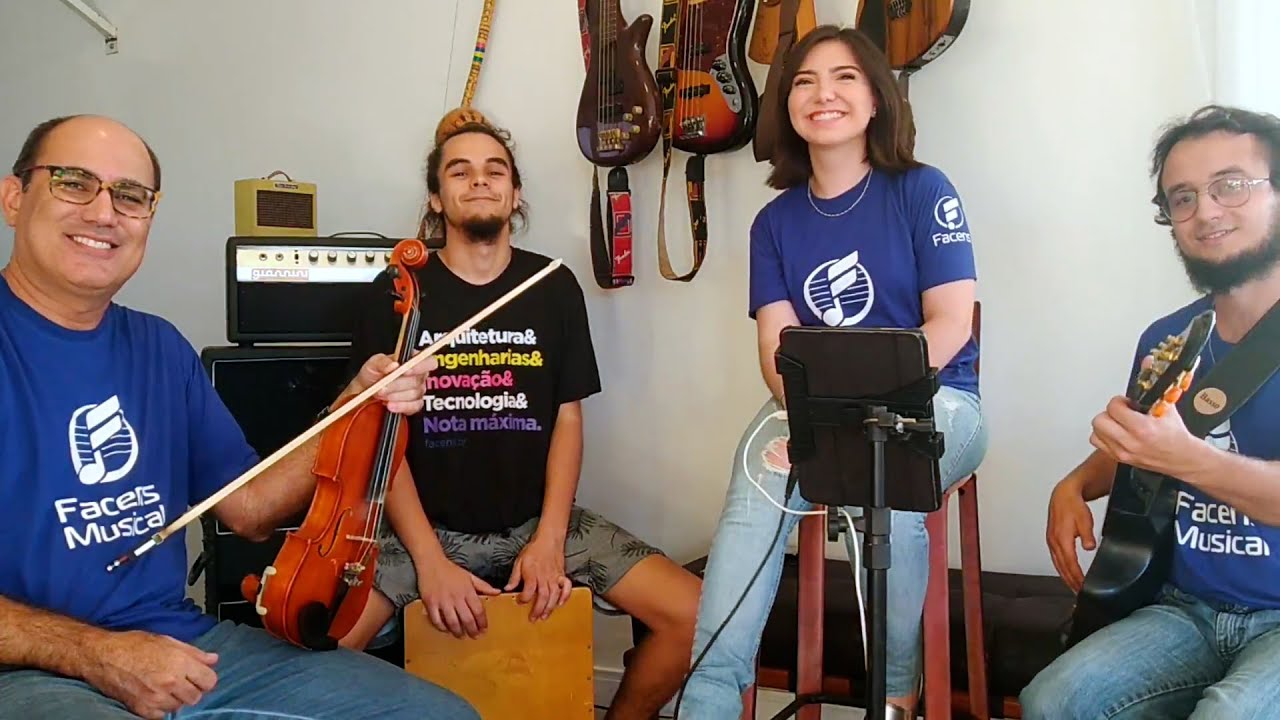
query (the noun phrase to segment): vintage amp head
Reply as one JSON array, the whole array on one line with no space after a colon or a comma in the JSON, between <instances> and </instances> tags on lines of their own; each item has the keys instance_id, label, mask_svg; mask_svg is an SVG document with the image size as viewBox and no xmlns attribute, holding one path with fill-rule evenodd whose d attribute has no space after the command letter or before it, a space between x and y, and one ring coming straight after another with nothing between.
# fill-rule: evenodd
<instances>
[{"instance_id":1,"label":"vintage amp head","mask_svg":"<svg viewBox=\"0 0 1280 720\"><path fill-rule=\"evenodd\" d=\"M232 236L226 243L226 281L227 338L235 344L270 342L350 342L357 309L371 282L386 266L398 239L335 236L299 239Z\"/></svg>"},{"instance_id":2,"label":"vintage amp head","mask_svg":"<svg viewBox=\"0 0 1280 720\"><path fill-rule=\"evenodd\" d=\"M258 236L315 237L317 233L317 216L316 185L311 183L295 182L282 172L277 171L264 178L236 180L234 193L236 234L242 236ZM275 175L284 175L285 181L271 180Z\"/></svg>"}]
</instances>

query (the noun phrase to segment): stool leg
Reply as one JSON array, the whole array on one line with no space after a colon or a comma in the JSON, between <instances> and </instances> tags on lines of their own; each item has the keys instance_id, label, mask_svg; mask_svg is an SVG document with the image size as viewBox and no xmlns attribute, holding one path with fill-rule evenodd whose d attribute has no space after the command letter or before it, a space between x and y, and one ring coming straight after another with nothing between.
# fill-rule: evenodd
<instances>
[{"instance_id":1,"label":"stool leg","mask_svg":"<svg viewBox=\"0 0 1280 720\"><path fill-rule=\"evenodd\" d=\"M990 720L986 666L984 613L983 615L978 507L976 493L977 477L975 473L960 490L959 508L961 532L962 573L966 639L970 713L976 720Z\"/></svg>"},{"instance_id":2,"label":"stool leg","mask_svg":"<svg viewBox=\"0 0 1280 720\"><path fill-rule=\"evenodd\" d=\"M798 555L799 567L798 594L798 632L796 693L801 694L817 693L822 691L824 670L823 633L825 586L825 560L826 514L804 516L800 522ZM821 720L821 705L807 705L796 714L797 720Z\"/></svg>"},{"instance_id":3,"label":"stool leg","mask_svg":"<svg viewBox=\"0 0 1280 720\"><path fill-rule=\"evenodd\" d=\"M951 720L950 633L948 574L948 519L949 497L944 497L942 507L926 516L926 526L929 536L929 576L922 622L924 639L924 715L930 720Z\"/></svg>"},{"instance_id":4,"label":"stool leg","mask_svg":"<svg viewBox=\"0 0 1280 720\"><path fill-rule=\"evenodd\" d=\"M757 685L753 682L745 690L742 697L743 709L740 720L755 720L756 714ZM758 654L755 663L756 672L758 673L759 663Z\"/></svg>"}]
</instances>

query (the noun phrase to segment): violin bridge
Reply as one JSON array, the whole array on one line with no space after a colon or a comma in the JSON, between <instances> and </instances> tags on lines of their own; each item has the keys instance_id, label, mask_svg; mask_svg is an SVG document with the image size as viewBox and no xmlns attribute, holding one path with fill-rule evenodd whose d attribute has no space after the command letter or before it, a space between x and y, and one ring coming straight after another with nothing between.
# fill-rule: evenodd
<instances>
[{"instance_id":1,"label":"violin bridge","mask_svg":"<svg viewBox=\"0 0 1280 720\"><path fill-rule=\"evenodd\" d=\"M349 541L358 542L362 542L377 543L379 539L375 538L355 535L347 535L346 538Z\"/></svg>"},{"instance_id":2,"label":"violin bridge","mask_svg":"<svg viewBox=\"0 0 1280 720\"><path fill-rule=\"evenodd\" d=\"M344 580L350 587L355 587L361 584L360 576L364 572L365 568L364 563L348 563L344 565Z\"/></svg>"}]
</instances>

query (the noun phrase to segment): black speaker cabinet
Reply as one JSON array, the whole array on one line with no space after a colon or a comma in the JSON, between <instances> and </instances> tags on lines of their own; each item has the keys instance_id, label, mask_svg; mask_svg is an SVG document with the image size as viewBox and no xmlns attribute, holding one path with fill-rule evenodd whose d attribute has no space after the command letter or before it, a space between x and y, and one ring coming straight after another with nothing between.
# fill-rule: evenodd
<instances>
[{"instance_id":1,"label":"black speaker cabinet","mask_svg":"<svg viewBox=\"0 0 1280 720\"><path fill-rule=\"evenodd\" d=\"M314 423L318 412L332 401L344 387L349 355L348 346L230 346L204 348L200 357L216 391L259 456L265 458L298 436ZM203 544L201 557L189 578L193 585L202 570L205 577L205 610L209 615L254 626L262 626L252 604L241 595L240 583L247 574L258 574L273 561L288 531L297 528L305 515L305 511L278 527L267 541L256 543L234 535L210 513L202 517Z\"/></svg>"}]
</instances>

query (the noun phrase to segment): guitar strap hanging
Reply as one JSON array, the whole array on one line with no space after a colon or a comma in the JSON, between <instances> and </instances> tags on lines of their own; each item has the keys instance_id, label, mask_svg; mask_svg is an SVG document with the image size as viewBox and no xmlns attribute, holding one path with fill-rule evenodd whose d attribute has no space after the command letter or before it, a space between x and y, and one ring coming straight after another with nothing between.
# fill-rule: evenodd
<instances>
[{"instance_id":1,"label":"guitar strap hanging","mask_svg":"<svg viewBox=\"0 0 1280 720\"><path fill-rule=\"evenodd\" d=\"M1276 302L1221 362L1216 362L1207 374L1179 399L1177 409L1187 428L1195 437L1203 438L1220 425L1253 396L1280 367L1280 302Z\"/></svg>"},{"instance_id":2,"label":"guitar strap hanging","mask_svg":"<svg viewBox=\"0 0 1280 720\"><path fill-rule=\"evenodd\" d=\"M597 285L604 290L629 286L634 284L632 245L631 199L627 169L621 166L612 168L608 174L607 185L607 207L604 213L605 225L601 223L601 203L598 166L593 165L590 213L590 244L593 272ZM584 64L590 70L590 32L587 14L587 0L577 0Z\"/></svg>"},{"instance_id":3,"label":"guitar strap hanging","mask_svg":"<svg viewBox=\"0 0 1280 720\"><path fill-rule=\"evenodd\" d=\"M693 264L689 272L683 275L677 275L671 265L665 241L665 208L672 147L676 121L674 114L677 97L678 76L677 55L680 0L663 0L659 36L659 67L654 76L662 96L663 126L662 138L664 157L658 225L659 270L665 279L688 282L697 274L705 258L708 238L704 188L705 174L705 155L693 154L686 163L686 193L691 225Z\"/></svg>"},{"instance_id":4,"label":"guitar strap hanging","mask_svg":"<svg viewBox=\"0 0 1280 720\"><path fill-rule=\"evenodd\" d=\"M772 158L777 132L777 104L778 86L785 57L796 39L797 32L796 27L800 0L783 0L780 11L779 37L767 76L764 90L760 99L760 111L753 140L753 150L756 161L766 161Z\"/></svg>"}]
</instances>

